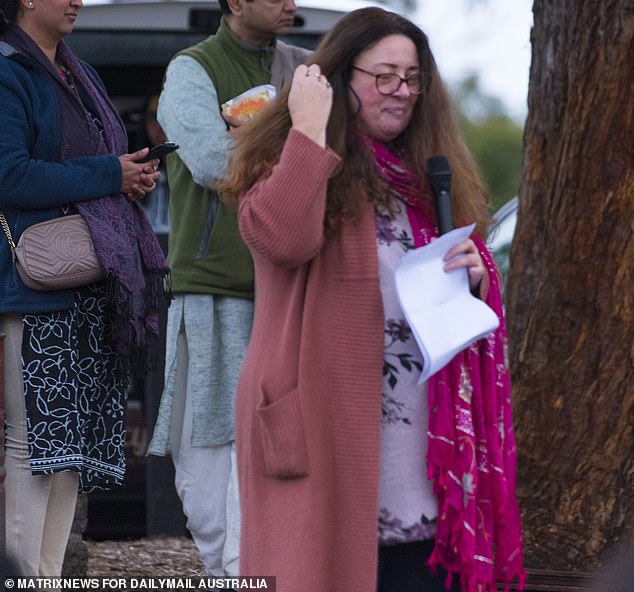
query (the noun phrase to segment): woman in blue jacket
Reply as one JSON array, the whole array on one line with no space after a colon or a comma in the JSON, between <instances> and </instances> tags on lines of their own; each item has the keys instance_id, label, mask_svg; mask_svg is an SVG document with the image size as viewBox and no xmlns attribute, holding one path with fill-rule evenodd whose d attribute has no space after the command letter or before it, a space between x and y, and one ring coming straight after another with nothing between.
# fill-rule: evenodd
<instances>
[{"instance_id":1,"label":"woman in blue jacket","mask_svg":"<svg viewBox=\"0 0 634 592\"><path fill-rule=\"evenodd\" d=\"M23 284L14 265L8 240L0 233L0 332L5 333L5 388L6 434L6 548L25 576L59 577L78 493L122 484L124 472L124 421L128 373L145 365L151 340L158 334L157 310L167 269L162 251L137 201L156 186L158 160L143 164L134 162L147 154L147 148L128 155L125 128L96 73L76 57L62 39L72 30L83 0L0 0L0 207L16 243L24 230L35 223L77 212L85 219L107 279L75 290L32 291Z\"/></svg>"}]
</instances>

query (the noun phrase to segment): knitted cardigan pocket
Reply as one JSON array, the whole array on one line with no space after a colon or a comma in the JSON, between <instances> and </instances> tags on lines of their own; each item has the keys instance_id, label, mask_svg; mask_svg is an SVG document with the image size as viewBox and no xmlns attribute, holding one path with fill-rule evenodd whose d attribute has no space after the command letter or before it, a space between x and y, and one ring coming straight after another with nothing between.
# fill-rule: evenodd
<instances>
[{"instance_id":1,"label":"knitted cardigan pocket","mask_svg":"<svg viewBox=\"0 0 634 592\"><path fill-rule=\"evenodd\" d=\"M295 388L271 404L266 404L267 398L262 392L261 402L257 408L258 421L264 459L265 473L269 476L282 479L291 479L304 477L309 474L309 461L299 397L299 390Z\"/></svg>"}]
</instances>

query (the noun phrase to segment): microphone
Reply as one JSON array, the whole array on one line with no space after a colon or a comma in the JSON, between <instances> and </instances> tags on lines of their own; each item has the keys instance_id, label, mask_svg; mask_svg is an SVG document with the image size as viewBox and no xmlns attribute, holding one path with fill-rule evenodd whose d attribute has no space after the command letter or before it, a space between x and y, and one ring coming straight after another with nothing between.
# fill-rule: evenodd
<instances>
[{"instance_id":1,"label":"microphone","mask_svg":"<svg viewBox=\"0 0 634 592\"><path fill-rule=\"evenodd\" d=\"M427 176L433 195L437 216L439 231L441 235L453 230L453 221L450 197L451 179L451 173L448 161L445 156L440 155L432 157L427 160Z\"/></svg>"}]
</instances>

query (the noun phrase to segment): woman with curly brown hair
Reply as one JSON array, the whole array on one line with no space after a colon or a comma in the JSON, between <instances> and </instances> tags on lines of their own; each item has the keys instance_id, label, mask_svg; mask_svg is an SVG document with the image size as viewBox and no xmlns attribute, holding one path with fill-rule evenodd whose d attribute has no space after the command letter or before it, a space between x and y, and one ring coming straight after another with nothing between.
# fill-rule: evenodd
<instances>
[{"instance_id":1,"label":"woman with curly brown hair","mask_svg":"<svg viewBox=\"0 0 634 592\"><path fill-rule=\"evenodd\" d=\"M238 205L240 231L255 260L256 295L253 331L238 384L236 421L242 520L241 570L244 575L275 574L278 592L410 592L442 590L444 580L465 591L494 589L496 582L523 576L519 515L514 496L515 455L503 317L496 269L482 241L488 221L485 190L462 138L424 33L407 19L376 7L346 14L320 44L308 66L298 66L291 87L240 136L223 189L224 198ZM488 303L500 317L500 328L460 354L423 385L418 384L423 361L396 295L394 272L403 254L432 240L439 232L424 169L427 158L444 153L454 169L453 213L456 226L476 222L476 234L447 251L445 270L466 272L472 292Z\"/></svg>"}]
</instances>

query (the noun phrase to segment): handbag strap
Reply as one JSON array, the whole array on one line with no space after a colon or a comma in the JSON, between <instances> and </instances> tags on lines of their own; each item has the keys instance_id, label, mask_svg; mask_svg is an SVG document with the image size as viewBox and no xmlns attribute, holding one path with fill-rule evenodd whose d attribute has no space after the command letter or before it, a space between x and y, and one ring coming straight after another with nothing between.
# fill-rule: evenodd
<instances>
[{"instance_id":1,"label":"handbag strap","mask_svg":"<svg viewBox=\"0 0 634 592\"><path fill-rule=\"evenodd\" d=\"M9 244L14 251L16 247L16 245L14 241L7 221L2 211L0 211L0 223L7 237Z\"/></svg>"}]
</instances>

